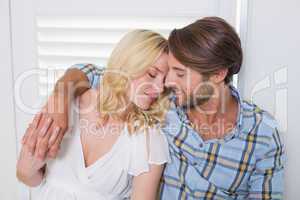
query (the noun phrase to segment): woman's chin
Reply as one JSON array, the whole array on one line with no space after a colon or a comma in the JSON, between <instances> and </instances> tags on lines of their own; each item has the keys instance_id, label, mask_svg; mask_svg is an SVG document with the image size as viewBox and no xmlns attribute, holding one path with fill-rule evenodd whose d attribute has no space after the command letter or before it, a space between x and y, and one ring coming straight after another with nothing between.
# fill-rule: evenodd
<instances>
[{"instance_id":1,"label":"woman's chin","mask_svg":"<svg viewBox=\"0 0 300 200\"><path fill-rule=\"evenodd\" d=\"M152 103L139 103L141 104L136 104L136 106L140 108L142 110L148 110L150 108L151 104Z\"/></svg>"}]
</instances>

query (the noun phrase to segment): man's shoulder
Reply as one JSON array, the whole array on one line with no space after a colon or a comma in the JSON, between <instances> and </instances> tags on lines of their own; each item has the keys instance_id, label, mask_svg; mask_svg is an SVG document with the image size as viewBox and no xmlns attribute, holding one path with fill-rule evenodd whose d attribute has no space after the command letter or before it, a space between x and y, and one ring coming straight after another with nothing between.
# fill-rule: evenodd
<instances>
[{"instance_id":1,"label":"man's shoulder","mask_svg":"<svg viewBox=\"0 0 300 200\"><path fill-rule=\"evenodd\" d=\"M87 77L90 84L92 88L96 88L99 84L100 80L104 73L105 69L105 67L98 66L94 64L84 63L79 63L72 65L71 68L74 68L79 70L83 72Z\"/></svg>"},{"instance_id":2,"label":"man's shoulder","mask_svg":"<svg viewBox=\"0 0 300 200\"><path fill-rule=\"evenodd\" d=\"M86 73L92 73L96 75L100 75L104 72L105 68L104 66L96 65L97 64L85 63L77 63L73 65L72 64L71 68L76 68Z\"/></svg>"},{"instance_id":3,"label":"man's shoulder","mask_svg":"<svg viewBox=\"0 0 300 200\"><path fill-rule=\"evenodd\" d=\"M242 106L242 115L243 121L242 123L245 129L249 129L245 133L249 134L254 132L256 136L261 137L265 137L269 138L273 137L274 132L278 132L278 123L274 117L271 113L263 109L259 106L252 102L251 102L244 100L241 102Z\"/></svg>"},{"instance_id":4,"label":"man's shoulder","mask_svg":"<svg viewBox=\"0 0 300 200\"><path fill-rule=\"evenodd\" d=\"M178 109L174 103L171 100L169 109L166 113L164 122L162 126L162 131L168 135L176 135L180 130L180 129L182 122L179 115L178 110Z\"/></svg>"},{"instance_id":5,"label":"man's shoulder","mask_svg":"<svg viewBox=\"0 0 300 200\"><path fill-rule=\"evenodd\" d=\"M257 159L263 159L268 154L273 156L274 158L275 154L279 156L284 155L284 142L281 134L279 125L277 121L272 114L256 105L256 104L244 101L244 106L245 110L243 114L243 122L245 125L248 121L248 128L251 127L248 131L242 131L242 136L249 139L251 134L251 140L244 140L248 142L251 141L255 144L255 154Z\"/></svg>"}]
</instances>

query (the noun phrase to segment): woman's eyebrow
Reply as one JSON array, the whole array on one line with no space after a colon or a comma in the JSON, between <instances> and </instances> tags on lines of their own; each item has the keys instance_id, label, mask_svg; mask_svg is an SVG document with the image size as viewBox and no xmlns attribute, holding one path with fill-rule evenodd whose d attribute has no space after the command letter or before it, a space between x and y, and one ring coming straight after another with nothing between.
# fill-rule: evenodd
<instances>
[{"instance_id":1,"label":"woman's eyebrow","mask_svg":"<svg viewBox=\"0 0 300 200\"><path fill-rule=\"evenodd\" d=\"M163 71L156 66L153 66L153 68L162 73L165 73Z\"/></svg>"}]
</instances>

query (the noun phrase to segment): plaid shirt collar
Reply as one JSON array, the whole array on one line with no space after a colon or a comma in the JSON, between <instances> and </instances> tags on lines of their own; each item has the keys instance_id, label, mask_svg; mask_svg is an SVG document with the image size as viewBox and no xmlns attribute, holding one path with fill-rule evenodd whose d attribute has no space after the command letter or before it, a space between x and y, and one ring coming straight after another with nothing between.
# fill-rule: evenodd
<instances>
[{"instance_id":1,"label":"plaid shirt collar","mask_svg":"<svg viewBox=\"0 0 300 200\"><path fill-rule=\"evenodd\" d=\"M242 113L243 111L242 102L240 94L236 88L232 85L230 83L229 87L232 96L237 100L239 109L238 110L238 117L237 117L235 129L232 132L232 133L225 136L224 140L230 139L240 133L239 129L240 130L241 130L243 117ZM188 118L187 113L187 109L184 107L175 106L176 110L177 113L180 120L183 125L191 129L193 129L192 123L191 122ZM176 96L172 96L171 100L174 102L175 102Z\"/></svg>"}]
</instances>

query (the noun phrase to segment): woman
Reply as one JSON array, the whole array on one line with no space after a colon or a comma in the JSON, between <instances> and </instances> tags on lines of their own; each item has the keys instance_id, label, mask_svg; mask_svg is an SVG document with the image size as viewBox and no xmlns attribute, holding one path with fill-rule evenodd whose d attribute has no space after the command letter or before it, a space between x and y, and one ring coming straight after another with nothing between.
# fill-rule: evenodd
<instances>
[{"instance_id":1,"label":"woman","mask_svg":"<svg viewBox=\"0 0 300 200\"><path fill-rule=\"evenodd\" d=\"M167 41L160 35L151 31L143 30L137 30L127 34L117 45L109 59L107 67L101 79L98 89L90 89L72 104L71 132L64 138L60 152L55 160L44 162L35 159L29 152L25 143L22 148L17 166L17 178L31 187L39 186L36 199L40 200L83 199L95 200L124 199L155 199L160 178L163 168L163 164L169 161L168 146L166 139L157 125L162 122L168 101L166 93L163 88L163 82L168 69L167 60Z\"/></svg>"}]
</instances>

